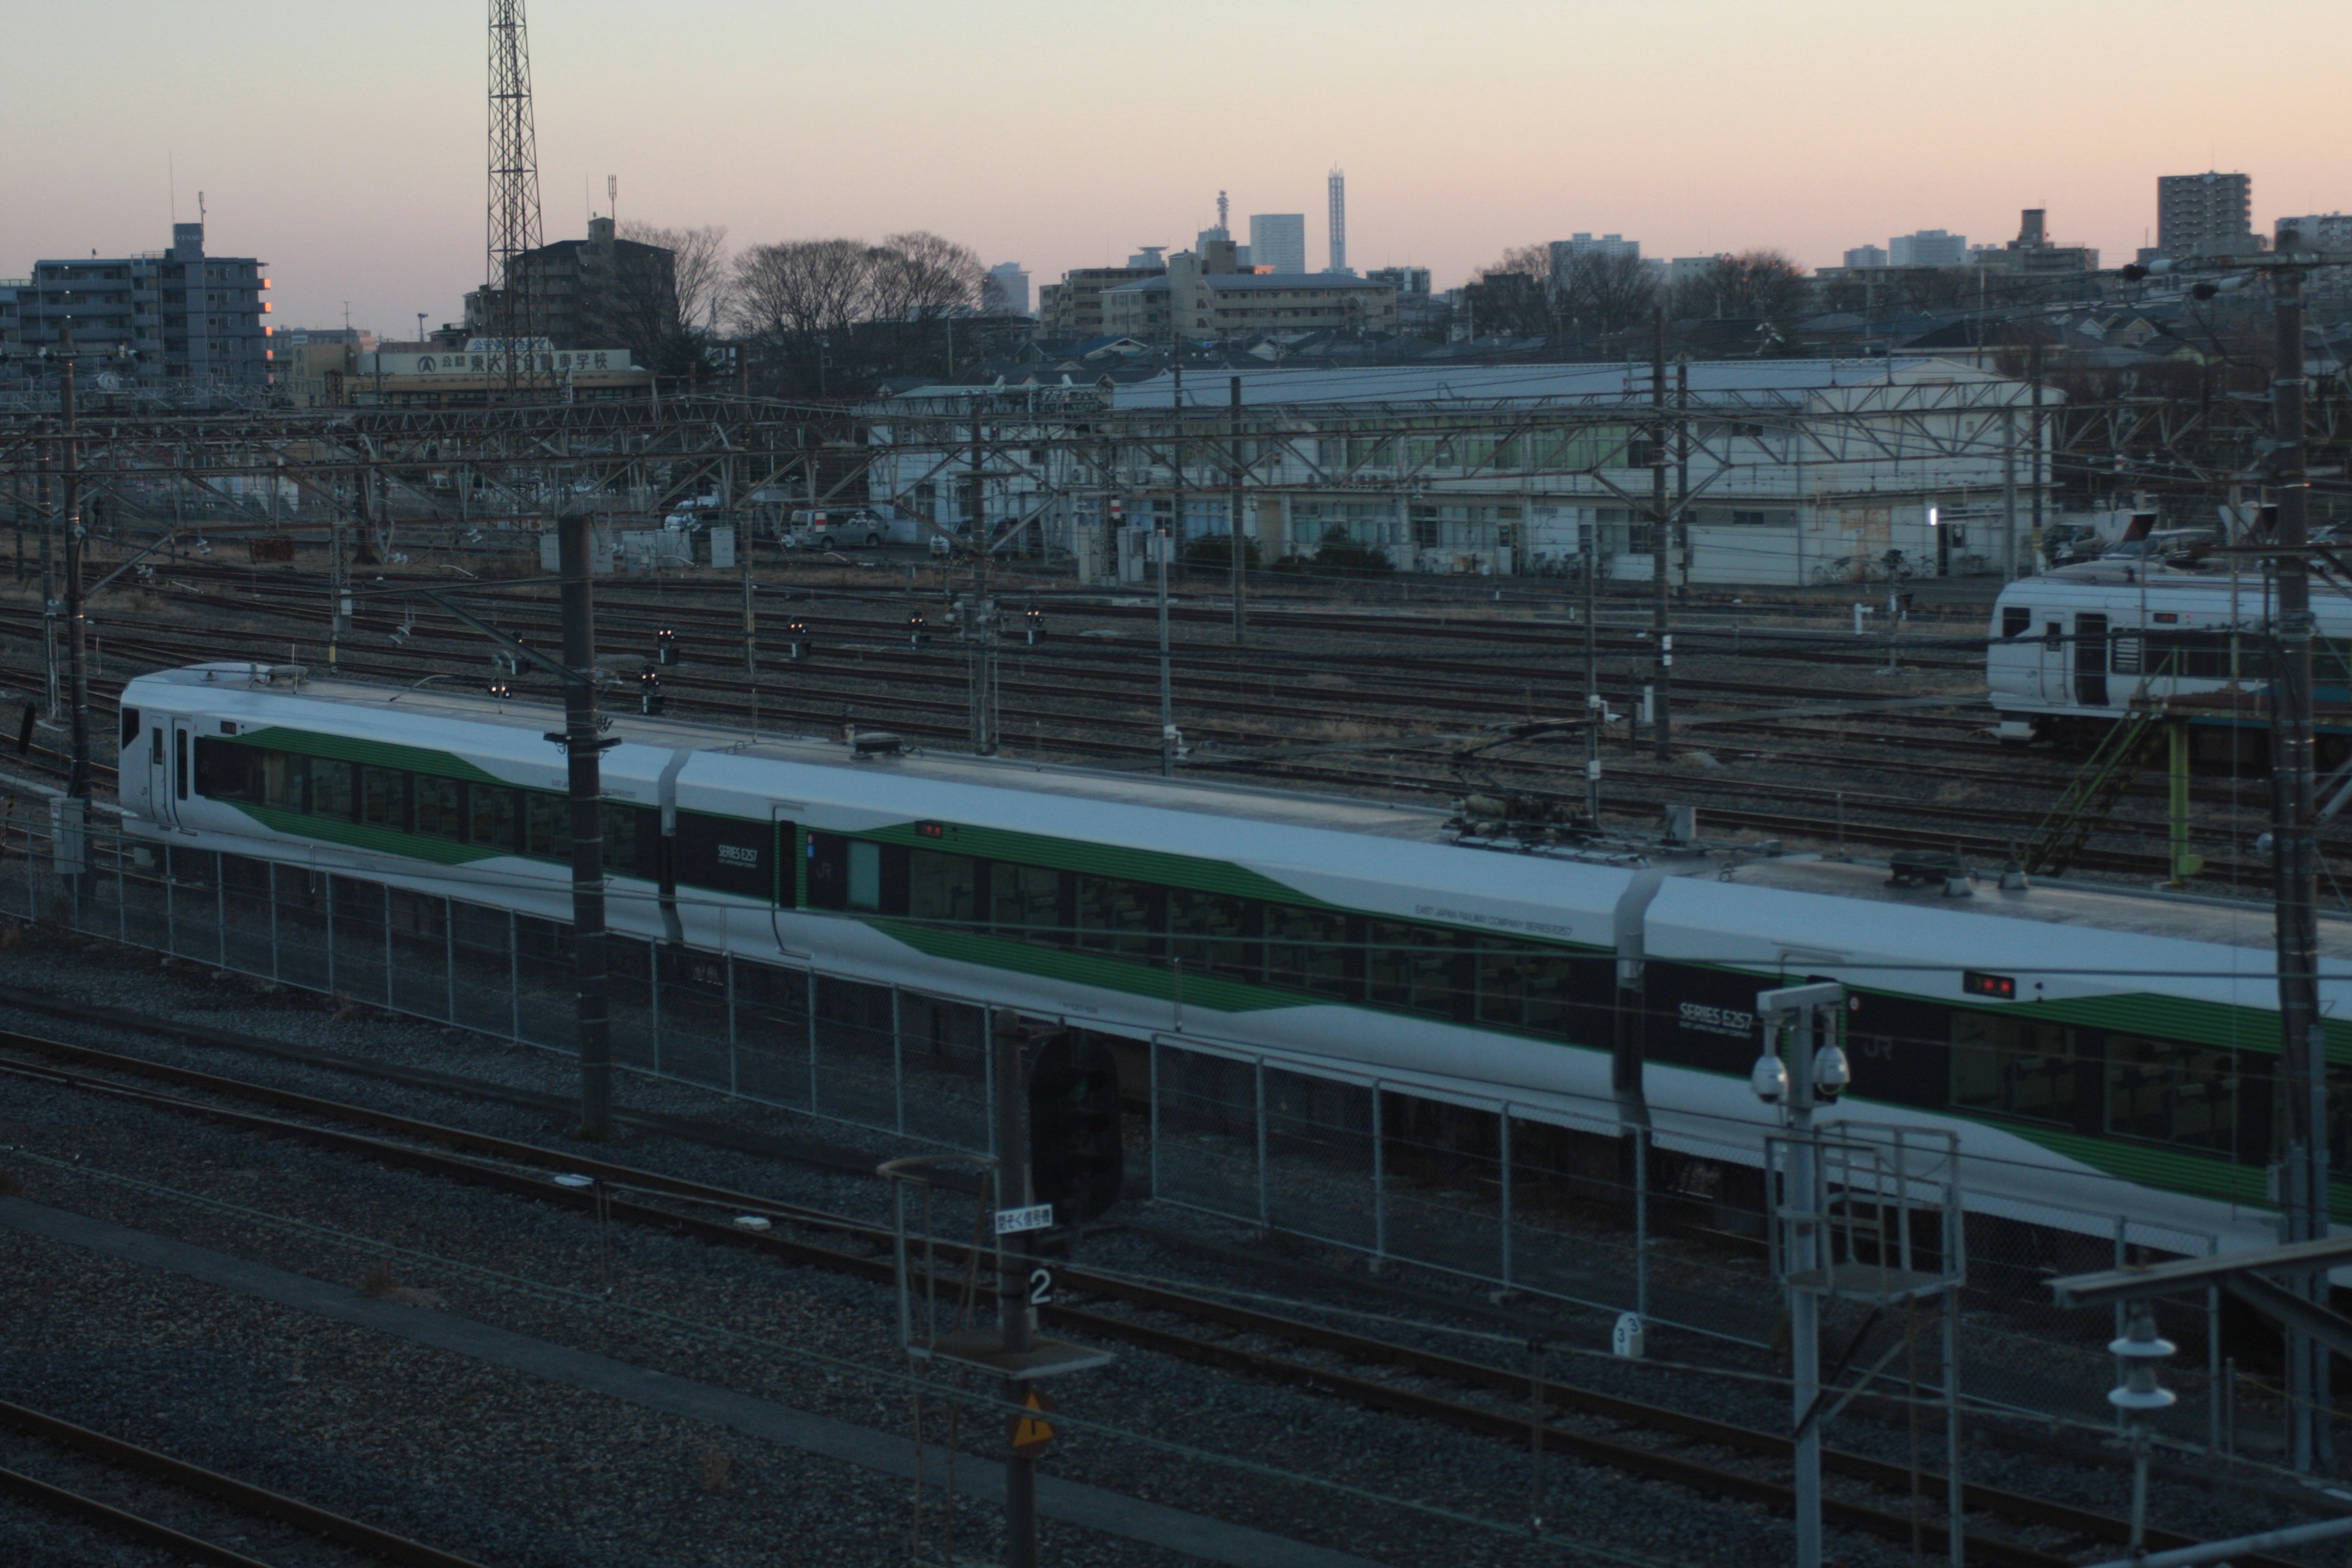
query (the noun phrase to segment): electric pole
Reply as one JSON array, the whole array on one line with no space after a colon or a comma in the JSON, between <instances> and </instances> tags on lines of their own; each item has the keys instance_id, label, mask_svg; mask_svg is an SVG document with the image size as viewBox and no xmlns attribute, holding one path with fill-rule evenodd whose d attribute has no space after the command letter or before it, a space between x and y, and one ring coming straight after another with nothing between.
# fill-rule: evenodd
<instances>
[{"instance_id":1,"label":"electric pole","mask_svg":"<svg viewBox=\"0 0 2352 1568\"><path fill-rule=\"evenodd\" d=\"M1232 479L1229 521L1232 537L1232 602L1234 638L1236 647L1245 644L1245 586L1246 555L1243 529L1244 507L1241 440L1243 395L1241 377L1237 375L1231 377L1229 405L1230 468Z\"/></svg>"},{"instance_id":2,"label":"electric pole","mask_svg":"<svg viewBox=\"0 0 2352 1568\"><path fill-rule=\"evenodd\" d=\"M1026 1084L1023 1058L1025 1033L1015 1014L998 1012L992 1030L993 1091L995 1105L995 1206L999 1212L1027 1207L1032 1203ZM1033 1311L1027 1259L1022 1249L1019 1231L997 1235L997 1289L1002 1354L1008 1368L1032 1350ZM1008 1453L1004 1461L1006 1568L1036 1568L1035 1459L1015 1449ZM1003 1399L1010 1412L1025 1409L1031 1385L1027 1379L1009 1373L1003 1384Z\"/></svg>"},{"instance_id":3,"label":"electric pole","mask_svg":"<svg viewBox=\"0 0 2352 1568\"><path fill-rule=\"evenodd\" d=\"M610 1050L604 876L601 816L601 752L604 742L597 710L592 552L593 520L585 511L574 510L558 520L565 726L562 738L568 762L577 1042L581 1073L581 1136L602 1139L610 1132L612 1066Z\"/></svg>"},{"instance_id":4,"label":"electric pole","mask_svg":"<svg viewBox=\"0 0 2352 1568\"><path fill-rule=\"evenodd\" d=\"M1595 830L1600 823L1601 767L1601 748L1605 706L1598 682L1598 641L1597 637L1598 579L1601 564L1598 535L1599 526L1596 509L1584 509L1594 513L1591 521L1583 522L1580 530L1583 561L1583 647L1586 719L1586 816Z\"/></svg>"},{"instance_id":5,"label":"electric pole","mask_svg":"<svg viewBox=\"0 0 2352 1568\"><path fill-rule=\"evenodd\" d=\"M76 363L69 319L63 324L60 407L63 440L63 479L62 510L65 521L65 606L68 679L68 698L70 745L67 795L77 800L87 800L90 791L90 770L86 647L86 616L83 594L84 528L80 504L79 437L76 404Z\"/></svg>"},{"instance_id":6,"label":"electric pole","mask_svg":"<svg viewBox=\"0 0 2352 1568\"><path fill-rule=\"evenodd\" d=\"M1663 307L1654 312L1652 404L1654 417L1650 437L1652 479L1654 604L1654 742L1658 762L1672 760L1670 691L1672 659L1669 591L1668 425L1666 417L1665 320Z\"/></svg>"},{"instance_id":7,"label":"electric pole","mask_svg":"<svg viewBox=\"0 0 2352 1568\"><path fill-rule=\"evenodd\" d=\"M2305 437L2305 356L2300 274L2284 266L2271 271L2276 331L2273 400L2277 521L2275 533L2278 656L2273 727L2276 820L2273 837L2277 896L2275 926L2283 1064L2286 1081L2284 1209L2287 1244L2324 1238L2329 1227L2324 1028L2318 1011L2315 911L2317 857L2315 813L2312 690L2314 617L2310 609ZM2305 1474L2327 1467L2332 1443L2326 1415L2330 1379L2327 1347L2315 1338L2289 1330L2286 1339L2291 1463ZM2324 1268L2303 1280L2303 1294L2324 1305L2328 1289Z\"/></svg>"},{"instance_id":8,"label":"electric pole","mask_svg":"<svg viewBox=\"0 0 2352 1568\"><path fill-rule=\"evenodd\" d=\"M968 479L976 548L972 595L962 619L961 632L968 647L970 688L969 698L970 744L974 755L994 755L999 744L992 701L993 683L993 657L997 627L996 611L988 593L988 571L992 542L985 514L984 437L976 395Z\"/></svg>"}]
</instances>

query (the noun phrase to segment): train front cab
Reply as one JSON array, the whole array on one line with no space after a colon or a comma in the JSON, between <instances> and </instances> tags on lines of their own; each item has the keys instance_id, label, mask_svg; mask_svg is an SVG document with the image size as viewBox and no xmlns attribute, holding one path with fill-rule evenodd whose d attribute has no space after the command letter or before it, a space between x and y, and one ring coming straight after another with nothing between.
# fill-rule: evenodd
<instances>
[{"instance_id":1,"label":"train front cab","mask_svg":"<svg viewBox=\"0 0 2352 1568\"><path fill-rule=\"evenodd\" d=\"M2039 608L2004 595L1995 612L1987 654L1987 689L2004 719L1996 732L2010 744L2054 738L2083 718L2111 718L2113 629L2106 613L2063 607Z\"/></svg>"}]
</instances>

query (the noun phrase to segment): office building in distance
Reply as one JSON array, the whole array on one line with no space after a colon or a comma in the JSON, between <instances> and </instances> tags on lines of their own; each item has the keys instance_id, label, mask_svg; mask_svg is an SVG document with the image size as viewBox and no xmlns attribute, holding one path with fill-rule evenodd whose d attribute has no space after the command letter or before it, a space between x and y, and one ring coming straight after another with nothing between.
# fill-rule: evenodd
<instances>
[{"instance_id":1,"label":"office building in distance","mask_svg":"<svg viewBox=\"0 0 2352 1568\"><path fill-rule=\"evenodd\" d=\"M0 303L0 331L29 351L58 348L69 333L77 351L90 357L121 353L106 372L144 386L170 384L267 388L272 371L266 292L270 287L257 258L207 257L201 222L173 225L171 248L124 257L37 260L30 277L0 287L13 297L13 315Z\"/></svg>"}]
</instances>

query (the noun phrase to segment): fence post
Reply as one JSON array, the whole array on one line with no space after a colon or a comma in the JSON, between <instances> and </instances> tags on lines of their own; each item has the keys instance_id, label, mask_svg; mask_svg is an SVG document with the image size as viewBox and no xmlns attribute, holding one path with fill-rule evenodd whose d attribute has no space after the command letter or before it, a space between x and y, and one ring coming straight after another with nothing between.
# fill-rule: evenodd
<instances>
[{"instance_id":1,"label":"fence post","mask_svg":"<svg viewBox=\"0 0 2352 1568\"><path fill-rule=\"evenodd\" d=\"M1162 1045L1155 1036L1147 1041L1148 1105L1148 1177L1150 1197L1155 1201L1160 1197L1160 1068ZM986 1023L986 1009L982 1008L983 1026Z\"/></svg>"},{"instance_id":2,"label":"fence post","mask_svg":"<svg viewBox=\"0 0 2352 1568\"><path fill-rule=\"evenodd\" d=\"M507 927L506 944L509 961L509 1038L520 1039L520 988L519 926L514 912L504 911Z\"/></svg>"},{"instance_id":3,"label":"fence post","mask_svg":"<svg viewBox=\"0 0 2352 1568\"><path fill-rule=\"evenodd\" d=\"M892 1061L894 1100L894 1131L903 1136L906 1131L905 1115L904 1044L903 1036L903 1007L900 989L894 984L890 989Z\"/></svg>"},{"instance_id":4,"label":"fence post","mask_svg":"<svg viewBox=\"0 0 2352 1568\"><path fill-rule=\"evenodd\" d=\"M2116 1216L2113 1252L2113 1266L2119 1270L2126 1266L2128 1217L2120 1214ZM2127 1335L2125 1306L2119 1301L2114 1308L2115 1339L2123 1341ZM2119 1436L2128 1436L2128 1412L2120 1406L2115 1406L2116 1429ZM2126 1363L2119 1356L2116 1360L2117 1385L2123 1384Z\"/></svg>"},{"instance_id":5,"label":"fence post","mask_svg":"<svg viewBox=\"0 0 2352 1568\"><path fill-rule=\"evenodd\" d=\"M1513 1287L1513 1188L1511 1115L1508 1101L1498 1107L1499 1219L1500 1223L1499 1246L1500 1283L1507 1292Z\"/></svg>"},{"instance_id":6,"label":"fence post","mask_svg":"<svg viewBox=\"0 0 2352 1568\"><path fill-rule=\"evenodd\" d=\"M1262 1232L1271 1231L1269 1195L1268 1147L1268 1110L1265 1085L1265 1068L1263 1058L1252 1059L1254 1084L1257 1178L1258 1216Z\"/></svg>"},{"instance_id":7,"label":"fence post","mask_svg":"<svg viewBox=\"0 0 2352 1568\"><path fill-rule=\"evenodd\" d=\"M1373 1252L1376 1261L1384 1263L1386 1258L1384 1155L1383 1092L1380 1080L1374 1079L1370 1087L1372 1144L1371 1174L1373 1194Z\"/></svg>"},{"instance_id":8,"label":"fence post","mask_svg":"<svg viewBox=\"0 0 2352 1568\"><path fill-rule=\"evenodd\" d=\"M811 1114L819 1113L816 1026L817 976L813 967L803 972L803 988L804 1049L808 1072L809 1107Z\"/></svg>"},{"instance_id":9,"label":"fence post","mask_svg":"<svg viewBox=\"0 0 2352 1568\"><path fill-rule=\"evenodd\" d=\"M739 1036L736 1014L735 967L731 954L720 954L726 1037L730 1060L730 1094L740 1094Z\"/></svg>"},{"instance_id":10,"label":"fence post","mask_svg":"<svg viewBox=\"0 0 2352 1568\"><path fill-rule=\"evenodd\" d=\"M456 1004L456 974L455 911L457 901L444 897L440 901L443 910L445 958L445 1017L454 1025L458 1021Z\"/></svg>"}]
</instances>

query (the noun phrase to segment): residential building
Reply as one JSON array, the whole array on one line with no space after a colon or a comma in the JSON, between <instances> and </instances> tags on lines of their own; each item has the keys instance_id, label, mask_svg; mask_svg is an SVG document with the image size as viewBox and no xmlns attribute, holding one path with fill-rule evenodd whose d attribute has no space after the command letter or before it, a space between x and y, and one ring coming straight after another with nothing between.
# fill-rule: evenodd
<instances>
[{"instance_id":1,"label":"residential building","mask_svg":"<svg viewBox=\"0 0 2352 1568\"><path fill-rule=\"evenodd\" d=\"M541 313L537 324L541 333L562 350L625 345L644 364L654 363L676 320L675 256L669 249L617 237L612 217L591 217L585 240L561 240L519 255L512 264L535 294ZM497 290L483 289L467 295L466 327L469 337L494 333L500 326L496 309Z\"/></svg>"},{"instance_id":2,"label":"residential building","mask_svg":"<svg viewBox=\"0 0 2352 1568\"><path fill-rule=\"evenodd\" d=\"M1328 331L1393 332L1397 326L1397 291L1391 285L1331 274L1237 272L1214 254L1207 258L1186 251L1171 257L1166 274L1106 289L1102 296L1102 332L1155 342L1175 335L1193 340L1249 341L1276 334Z\"/></svg>"},{"instance_id":3,"label":"residential building","mask_svg":"<svg viewBox=\"0 0 2352 1568\"><path fill-rule=\"evenodd\" d=\"M2057 245L2048 237L2045 209L2024 209L2021 213L2019 237L2002 247L1976 247L1967 260L2000 272L2029 277L2066 277L2097 272L2100 254L2095 247Z\"/></svg>"},{"instance_id":4,"label":"residential building","mask_svg":"<svg viewBox=\"0 0 2352 1568\"><path fill-rule=\"evenodd\" d=\"M1107 289L1165 274L1165 265L1156 263L1147 267L1104 268L1076 269L1066 273L1059 283L1045 285L1039 291L1038 336L1048 342L1060 344L1078 342L1105 335L1102 297Z\"/></svg>"},{"instance_id":5,"label":"residential building","mask_svg":"<svg viewBox=\"0 0 2352 1568\"><path fill-rule=\"evenodd\" d=\"M1611 578L1643 582L1654 570L1650 529L1626 497L1647 487L1652 387L1647 363L1244 370L1239 373L1243 439L1275 431L1253 470L1240 519L1265 559L1311 555L1335 539L1383 552L1399 569L1502 575L1570 572L1589 550ZM1689 483L1696 500L1671 542L1667 567L1678 584L1805 584L1853 580L1895 551L1922 576L1990 572L2027 561L2036 491L2046 512L2055 496L2016 444L2021 419L1998 417L2030 404L2033 392L2019 379L1929 356L1849 360L1705 360L1688 364ZM985 405L1003 433L1027 413L1046 455L988 479L982 505L991 519L1034 520L1043 543L1105 562L1127 552L1098 549L1114 495L1131 527L1165 523L1184 536L1225 533L1234 512L1217 443L1123 442L1107 476L1099 451L1064 437L1108 407L1132 416L1181 406L1194 416L1225 418L1232 378L1224 374L1088 386L919 389L872 408L871 499L896 502L931 483L937 505L958 505L935 481L948 453L892 427L892 413L923 413L930 429L954 430L958 416ZM1872 428L1906 434L1902 440L1853 438Z\"/></svg>"},{"instance_id":6,"label":"residential building","mask_svg":"<svg viewBox=\"0 0 2352 1568\"><path fill-rule=\"evenodd\" d=\"M1260 214L1250 217L1250 250L1253 265L1271 268L1276 275L1302 274L1307 271L1304 214Z\"/></svg>"},{"instance_id":7,"label":"residential building","mask_svg":"<svg viewBox=\"0 0 2352 1568\"><path fill-rule=\"evenodd\" d=\"M1129 258L1127 266L1131 268L1154 269L1165 269L1165 253L1169 247L1164 246L1145 246Z\"/></svg>"},{"instance_id":8,"label":"residential building","mask_svg":"<svg viewBox=\"0 0 2352 1568\"><path fill-rule=\"evenodd\" d=\"M1890 251L1872 244L1844 251L1843 265L1846 269L1871 269L1886 268L1890 263Z\"/></svg>"},{"instance_id":9,"label":"residential building","mask_svg":"<svg viewBox=\"0 0 2352 1568\"><path fill-rule=\"evenodd\" d=\"M983 285L982 308L987 313L1023 316L1031 315L1031 275L1017 263L1006 262L990 268Z\"/></svg>"},{"instance_id":10,"label":"residential building","mask_svg":"<svg viewBox=\"0 0 2352 1568\"><path fill-rule=\"evenodd\" d=\"M1589 233L1577 233L1569 240L1549 242L1548 247L1549 275L1553 288L1559 290L1563 285L1568 272L1575 262L1588 257L1628 256L1640 259L1640 243L1614 234L1596 237Z\"/></svg>"},{"instance_id":11,"label":"residential building","mask_svg":"<svg viewBox=\"0 0 2352 1568\"><path fill-rule=\"evenodd\" d=\"M1432 290L1432 276L1430 268L1415 267L1392 267L1367 271L1366 281L1390 286L1395 292L1397 329L1401 333L1416 334L1432 332L1444 316L1444 309Z\"/></svg>"},{"instance_id":12,"label":"residential building","mask_svg":"<svg viewBox=\"0 0 2352 1568\"><path fill-rule=\"evenodd\" d=\"M2336 252L2352 251L2352 215L2338 213L2281 217L2275 220L2274 236L2282 239L2291 232L2296 237L2295 245L2299 249Z\"/></svg>"},{"instance_id":13,"label":"residential building","mask_svg":"<svg viewBox=\"0 0 2352 1568\"><path fill-rule=\"evenodd\" d=\"M2167 257L2178 258L2200 256L2249 254L2261 248L2251 225L2251 179L2246 174L2210 171L2203 174L2159 176L2158 183L2158 250Z\"/></svg>"},{"instance_id":14,"label":"residential building","mask_svg":"<svg viewBox=\"0 0 2352 1568\"><path fill-rule=\"evenodd\" d=\"M14 284L16 339L29 349L61 344L69 322L75 346L92 353L128 351L118 374L143 384L186 383L266 388L270 377L269 304L263 297L270 285L257 258L206 257L202 223L174 224L170 249L122 257L37 261L31 278Z\"/></svg>"},{"instance_id":15,"label":"residential building","mask_svg":"<svg viewBox=\"0 0 2352 1568\"><path fill-rule=\"evenodd\" d=\"M1720 255L1675 258L1667 262L1664 282L1669 289L1675 289L1706 278L1724 257Z\"/></svg>"},{"instance_id":16,"label":"residential building","mask_svg":"<svg viewBox=\"0 0 2352 1568\"><path fill-rule=\"evenodd\" d=\"M1969 247L1966 237L1939 229L1923 229L1908 235L1895 237L1889 240L1886 264L1895 267L1941 267L1963 265L1969 260Z\"/></svg>"}]
</instances>

